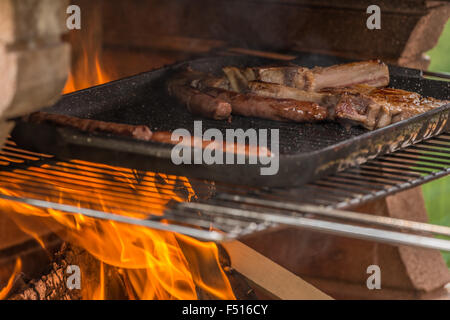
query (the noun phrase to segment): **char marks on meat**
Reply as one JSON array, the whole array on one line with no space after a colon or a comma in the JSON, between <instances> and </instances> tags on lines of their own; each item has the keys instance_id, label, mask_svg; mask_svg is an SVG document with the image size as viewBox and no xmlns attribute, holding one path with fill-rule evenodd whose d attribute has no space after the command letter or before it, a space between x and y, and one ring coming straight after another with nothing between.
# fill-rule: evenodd
<instances>
[{"instance_id":1,"label":"char marks on meat","mask_svg":"<svg viewBox=\"0 0 450 320\"><path fill-rule=\"evenodd\" d=\"M218 120L225 120L230 118L232 110L230 104L222 100L212 97L197 89L192 87L191 84L194 81L203 81L201 80L209 81L205 74L192 71L187 71L170 80L168 87L169 94L173 95L181 102L182 102L191 113Z\"/></svg>"},{"instance_id":2,"label":"char marks on meat","mask_svg":"<svg viewBox=\"0 0 450 320\"><path fill-rule=\"evenodd\" d=\"M294 99L277 99L259 96L252 94L244 94L216 88L204 89L207 94L224 101L230 103L233 113L244 116L263 118L272 120L300 122L313 122L322 121L327 118L327 108L321 106L313 102L293 100Z\"/></svg>"},{"instance_id":3,"label":"char marks on meat","mask_svg":"<svg viewBox=\"0 0 450 320\"><path fill-rule=\"evenodd\" d=\"M191 112L215 119L227 119L230 113L281 121L308 122L315 122L324 120L337 121L347 125L359 125L371 130L389 125L448 103L437 99L421 97L419 94L397 89L385 88L389 83L389 70L386 64L378 60L372 60L325 67L317 67L310 69L298 66L278 66L243 68L224 67L222 77L189 70L174 78L169 84L169 91L188 107Z\"/></svg>"},{"instance_id":4,"label":"char marks on meat","mask_svg":"<svg viewBox=\"0 0 450 320\"><path fill-rule=\"evenodd\" d=\"M332 88L349 87L360 84L364 84L373 87L384 87L388 85L390 80L388 66L379 60L371 60L367 61L357 62L338 65L324 68L316 67L311 70L313 74L314 82L312 86L312 90L317 91L327 88Z\"/></svg>"},{"instance_id":5,"label":"char marks on meat","mask_svg":"<svg viewBox=\"0 0 450 320\"><path fill-rule=\"evenodd\" d=\"M337 121L363 126L368 129L372 130L376 128L380 128L442 106L450 102L448 101L431 98L425 98L416 93L398 89L388 88L375 88L361 85L349 88L335 89L327 89L326 92L340 97L335 107L335 117Z\"/></svg>"},{"instance_id":6,"label":"char marks on meat","mask_svg":"<svg viewBox=\"0 0 450 320\"><path fill-rule=\"evenodd\" d=\"M363 84L374 87L383 87L389 85L389 71L387 65L378 60L371 60L369 61L357 62L332 66L324 68L318 67L311 69L296 66L278 67L259 67L251 69L254 76L248 79L248 81L257 80L268 83L273 83L296 88L308 91L319 91L325 88L331 88L348 87L359 84ZM250 74L248 68L241 72L243 75Z\"/></svg>"}]
</instances>

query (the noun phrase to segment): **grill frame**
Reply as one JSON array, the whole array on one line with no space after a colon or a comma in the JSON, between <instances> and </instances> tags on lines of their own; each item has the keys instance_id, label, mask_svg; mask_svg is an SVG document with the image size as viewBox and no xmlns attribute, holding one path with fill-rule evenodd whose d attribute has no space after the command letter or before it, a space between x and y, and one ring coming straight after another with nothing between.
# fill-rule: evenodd
<instances>
[{"instance_id":1,"label":"grill frame","mask_svg":"<svg viewBox=\"0 0 450 320\"><path fill-rule=\"evenodd\" d=\"M360 167L355 167L317 181L299 188L256 188L218 183L214 183L214 191L202 199L198 198L195 202L172 202L168 203L162 216L151 215L149 208L150 196L145 198L148 203L139 204L142 208L142 213L148 213L147 219L130 218L113 212L108 212L64 203L59 196L52 201L48 201L51 196L45 192L47 183L51 186L54 182L47 175L36 181L36 186L26 193L19 194L15 197L0 195L3 199L24 203L43 208L51 208L74 214L80 214L95 218L139 225L155 229L180 233L208 241L225 241L267 231L282 226L291 226L374 241L450 250L450 241L424 236L424 232L450 236L450 228L417 223L409 221L336 210L345 208L404 190L441 177L450 173L450 134L445 133L387 156L396 160L382 161L378 158L370 161ZM49 155L37 154L27 151L18 151L14 143L8 142L0 155L3 168L0 172L0 181L11 177L10 173L15 173L29 175L39 169L51 174L58 171L57 166L64 166L68 164ZM358 185L359 196L355 196L354 191L346 196L346 201L336 201L327 204L319 201L325 197L317 192L313 194L304 194L303 198L310 201L302 201L301 193L312 185L317 185L334 177L346 176L349 172L359 183L365 185L365 192L361 194L362 187ZM110 208L124 208L119 198L127 196L105 184L105 192L112 192L113 200L108 204ZM397 158L418 150L429 156L419 161ZM139 188L141 184L148 180L142 172L136 172L126 178L134 180L135 188ZM372 164L376 165L378 170L385 175L377 176L362 174L356 179L355 174L361 167L364 172L373 168ZM66 181L64 188L75 191L80 188L86 191L86 187L80 187L79 181ZM196 191L203 187L210 187L209 183L194 179L192 183ZM332 191L342 193L349 184L345 181L339 186L333 186ZM71 172L81 178L87 176L90 171L85 169ZM388 182L382 187L373 179L387 176ZM127 179L123 189L131 196L132 189ZM104 164L87 164L84 166L95 168ZM125 208L131 213L133 206L129 205ZM5 162L5 156L16 162ZM117 182L111 174L111 181ZM381 228L372 228L374 224ZM163 223L167 220L172 223ZM61 186L60 181L56 185Z\"/></svg>"},{"instance_id":2,"label":"grill frame","mask_svg":"<svg viewBox=\"0 0 450 320\"><path fill-rule=\"evenodd\" d=\"M56 155L62 159L78 159L143 170L154 170L192 177L249 185L286 186L301 185L327 175L364 162L381 154L386 154L446 131L450 126L450 104L384 128L368 132L360 128L352 128L350 132L337 124L287 124L259 119L234 117L231 124L192 116L172 98L166 94L165 81L176 71L187 66L204 71L217 72L225 65L247 66L274 63L274 60L243 56L206 58L190 61L85 90L65 96L59 103L45 111L86 118L134 124L148 124L152 130L168 130L182 127L191 131L193 120L202 120L204 128L235 128L280 128L281 146L279 172L274 176L260 176L260 165L174 165L170 160L172 146L134 140L116 136L97 134L87 134L66 128L60 128L43 124L37 125L19 121L12 134L15 140L27 149ZM390 67L392 87L414 91L438 98L448 98L450 91L450 83L423 79L417 70L395 67ZM335 57L313 54L303 54L291 62L310 67L317 65L328 65L347 61ZM167 116L163 115L166 106L171 106ZM299 150L288 152L291 145ZM145 109L149 105L154 108Z\"/></svg>"}]
</instances>

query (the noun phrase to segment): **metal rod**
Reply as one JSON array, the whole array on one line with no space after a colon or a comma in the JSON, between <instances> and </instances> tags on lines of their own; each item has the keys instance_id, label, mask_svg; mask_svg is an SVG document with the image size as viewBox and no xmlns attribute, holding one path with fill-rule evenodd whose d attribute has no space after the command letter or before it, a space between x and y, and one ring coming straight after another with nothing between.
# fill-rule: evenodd
<instances>
[{"instance_id":1,"label":"metal rod","mask_svg":"<svg viewBox=\"0 0 450 320\"><path fill-rule=\"evenodd\" d=\"M445 167L439 167L427 165L421 164L423 163L418 163L417 159L416 158L416 163L408 163L404 161L398 161L389 159L384 157L380 157L372 161L377 162L385 163L384 162L400 165L409 167L408 168L408 170L415 171L419 171L413 167L419 167L422 169L427 169L436 171L445 169ZM426 171L423 170L421 171L428 174L432 172Z\"/></svg>"},{"instance_id":2,"label":"metal rod","mask_svg":"<svg viewBox=\"0 0 450 320\"><path fill-rule=\"evenodd\" d=\"M341 182L346 184L348 180L352 181L356 181L365 182L364 186L369 186L370 188L374 188L371 186L378 187L385 188L386 185L390 185L392 186L397 184L398 182L393 181L387 178L383 178L381 175L377 177L375 177L376 179L369 178L369 176L365 177L361 175L354 175L348 174L345 172L343 172L336 175L330 177L330 180L333 180ZM381 180L386 180L384 181L379 181Z\"/></svg>"},{"instance_id":3,"label":"metal rod","mask_svg":"<svg viewBox=\"0 0 450 320\"><path fill-rule=\"evenodd\" d=\"M212 241L220 241L225 239L225 234L215 231L208 231L196 228L192 228L173 224L166 224L154 221L135 218L125 216L91 209L83 208L62 204L28 198L21 198L0 194L0 198L11 201L28 204L37 207L56 210L68 213L81 215L93 218L110 221L145 227L158 230L179 233L196 238Z\"/></svg>"},{"instance_id":4,"label":"metal rod","mask_svg":"<svg viewBox=\"0 0 450 320\"><path fill-rule=\"evenodd\" d=\"M424 76L430 76L443 79L450 79L450 75L449 73L439 72L435 72L423 70L422 72Z\"/></svg>"},{"instance_id":5,"label":"metal rod","mask_svg":"<svg viewBox=\"0 0 450 320\"><path fill-rule=\"evenodd\" d=\"M310 183L314 186L324 187L331 188L340 188L341 190L345 190L351 193L347 196L360 195L370 193L370 191L364 190L361 189L363 188L350 188L348 185L350 184L341 184L330 181L320 180L319 181L312 183Z\"/></svg>"},{"instance_id":6,"label":"metal rod","mask_svg":"<svg viewBox=\"0 0 450 320\"><path fill-rule=\"evenodd\" d=\"M357 226L339 223L307 218L296 216L291 216L268 213L262 213L233 208L223 207L199 203L179 203L180 208L194 208L198 210L202 210L222 213L236 216L252 218L257 220L268 221L281 225L293 226L327 233L337 235L346 236L359 239L398 245L406 245L425 248L442 250L450 252L450 241L415 235L397 232Z\"/></svg>"},{"instance_id":7,"label":"metal rod","mask_svg":"<svg viewBox=\"0 0 450 320\"><path fill-rule=\"evenodd\" d=\"M358 176L362 178L366 177L370 177L378 179L386 180L391 181L405 182L410 181L407 179L398 177L399 175L404 177L404 175L398 173L396 174L391 173L393 172L389 172L377 170L363 169L359 170L355 169L356 170L347 170L343 172L342 173L342 174L349 175ZM375 173L368 173L365 171L373 172ZM418 176L416 175L415 174L414 178Z\"/></svg>"},{"instance_id":8,"label":"metal rod","mask_svg":"<svg viewBox=\"0 0 450 320\"><path fill-rule=\"evenodd\" d=\"M396 228L418 232L428 232L450 237L450 227L436 225L388 217L371 215L349 211L339 210L331 208L309 205L304 205L282 202L276 202L268 200L225 194L219 194L217 197L221 199L232 201L269 206L274 208L293 211L301 213L307 213L324 216L349 220L353 221L373 224L392 228Z\"/></svg>"},{"instance_id":9,"label":"metal rod","mask_svg":"<svg viewBox=\"0 0 450 320\"><path fill-rule=\"evenodd\" d=\"M444 134L443 134L440 136L434 137L429 140L436 140L438 141L449 142L450 144L450 135ZM448 137L449 137L449 138L445 138Z\"/></svg>"},{"instance_id":10,"label":"metal rod","mask_svg":"<svg viewBox=\"0 0 450 320\"><path fill-rule=\"evenodd\" d=\"M436 148L427 147L423 146L413 145L414 146L410 146L409 149L414 150L424 151L429 152L439 153L446 154L450 154L450 150L444 150ZM434 155L435 154L431 155L434 156Z\"/></svg>"},{"instance_id":11,"label":"metal rod","mask_svg":"<svg viewBox=\"0 0 450 320\"><path fill-rule=\"evenodd\" d=\"M401 152L394 154L389 154L385 156L382 157L387 158L393 158L405 160L409 161L413 161L413 163L407 163L411 165L417 163L419 161L418 166L424 165L421 163L425 162L428 164L435 164L447 166L450 166L450 162L448 161L442 161L427 159L421 156L414 157L406 156L399 154ZM444 169L444 167L436 167L439 169ZM442 158L438 157L436 157L440 159Z\"/></svg>"},{"instance_id":12,"label":"metal rod","mask_svg":"<svg viewBox=\"0 0 450 320\"><path fill-rule=\"evenodd\" d=\"M436 147L441 148L450 149L450 145L446 144L444 144L436 143L428 141L424 141L420 142L420 145L423 145Z\"/></svg>"},{"instance_id":13,"label":"metal rod","mask_svg":"<svg viewBox=\"0 0 450 320\"><path fill-rule=\"evenodd\" d=\"M372 167L379 168L379 170L382 170L389 169L385 172L391 172L389 171L388 170L393 170L397 171L400 170L404 172L415 173L428 174L432 173L430 171L422 170L412 167L405 167L395 166L384 164L388 161L379 161L382 163L378 163L378 161L379 160L373 160L370 162L364 163L361 167L365 168L366 167ZM396 162L395 164L400 164L400 163ZM403 163L401 163L402 165L406 165ZM422 175L418 175L416 176L420 176Z\"/></svg>"}]
</instances>

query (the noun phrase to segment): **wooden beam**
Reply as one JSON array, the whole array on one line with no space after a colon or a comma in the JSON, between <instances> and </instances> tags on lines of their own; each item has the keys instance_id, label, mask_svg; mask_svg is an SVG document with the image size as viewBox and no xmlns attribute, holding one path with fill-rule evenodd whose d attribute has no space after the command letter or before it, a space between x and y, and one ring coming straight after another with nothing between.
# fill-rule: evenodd
<instances>
[{"instance_id":1,"label":"wooden beam","mask_svg":"<svg viewBox=\"0 0 450 320\"><path fill-rule=\"evenodd\" d=\"M332 298L319 290L299 277L249 247L238 241L221 243L230 256L232 268L244 276L253 284L275 298L285 300L331 300Z\"/></svg>"}]
</instances>

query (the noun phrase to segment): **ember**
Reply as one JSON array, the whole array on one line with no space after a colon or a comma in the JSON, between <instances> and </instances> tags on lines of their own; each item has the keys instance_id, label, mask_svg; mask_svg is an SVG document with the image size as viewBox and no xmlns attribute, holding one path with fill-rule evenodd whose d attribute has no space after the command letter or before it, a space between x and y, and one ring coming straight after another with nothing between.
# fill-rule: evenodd
<instances>
[{"instance_id":1,"label":"ember","mask_svg":"<svg viewBox=\"0 0 450 320\"><path fill-rule=\"evenodd\" d=\"M369 5L366 1L286 1L216 1L35 0L31 1L0 0L0 259L0 300L92 300L284 299L449 299L450 272L440 252L450 252L450 227L445 224L446 193L427 184L450 174L450 98L448 63L439 67L433 49L430 63L428 56L446 23L440 60L448 59L450 2L442 0L406 0ZM264 314L283 319L274 303L230 302L175 302L151 303L145 314L155 314L159 305L167 318L236 315ZM419 187L425 185L427 204ZM53 307L51 313L61 316Z\"/></svg>"},{"instance_id":2,"label":"ember","mask_svg":"<svg viewBox=\"0 0 450 320\"><path fill-rule=\"evenodd\" d=\"M6 298L9 294L14 284L16 277L20 272L22 267L22 262L20 258L19 257L16 261L16 263L12 274L10 278L7 283L7 284L4 288L0 290L0 300L2 300Z\"/></svg>"},{"instance_id":3,"label":"ember","mask_svg":"<svg viewBox=\"0 0 450 320\"><path fill-rule=\"evenodd\" d=\"M76 214L70 214L54 210L39 209L26 204L19 204L4 200L0 204L1 212L7 212L22 230L34 237L42 243L33 226L28 224L27 217L32 216L40 217L41 221L64 239L85 249L101 262L97 275L82 273L82 299L104 299L115 294L107 291L109 279L105 277L104 265L116 267L129 285L128 296L140 299L197 299L197 290L202 290L217 299L230 299L234 298L229 282L219 264L217 246L212 243L206 243L181 235L108 221L102 221ZM73 169L87 170L86 163L79 161L72 161L73 167L65 167L53 184L52 201L100 210L140 218L147 218L151 215L161 215L169 201L189 201L196 196L187 178L147 172L138 182L132 170L110 167L105 165L99 166L98 172L92 172L90 182L84 186L86 190L85 194L70 189L68 182L74 179ZM114 194L103 189L106 184L113 191L121 187L118 182L128 183L130 188L127 196L128 210L108 206L108 201ZM15 177L21 170L15 170L7 174L11 182L1 187L1 194L16 195L9 190L22 190L17 193L23 196L27 191L25 187L15 183ZM44 166L35 168L27 184L40 184L49 188ZM159 195L159 200L148 208L147 212L136 212L148 203L144 199L149 195ZM109 182L104 179L106 173L113 174L115 181ZM7 294L12 285L11 279L3 295ZM97 205L92 205L92 198L97 197ZM100 280L95 282L92 278Z\"/></svg>"},{"instance_id":4,"label":"ember","mask_svg":"<svg viewBox=\"0 0 450 320\"><path fill-rule=\"evenodd\" d=\"M97 53L94 60L89 58L88 53L86 48L84 48L83 53L83 57L82 61L76 71L72 70L69 75L69 77L63 90L63 93L66 94L83 89L97 85L103 84L112 81L112 79L104 70L102 66L101 58Z\"/></svg>"},{"instance_id":5,"label":"ember","mask_svg":"<svg viewBox=\"0 0 450 320\"><path fill-rule=\"evenodd\" d=\"M18 204L3 199L0 203L0 211L8 213L22 230L34 238L45 248L45 244L38 234L38 226L29 224L27 217L32 216L39 217L43 223L65 240L83 248L101 262L97 274L83 273L81 295L83 299L105 299L115 295L108 284L109 278L105 276L105 266L114 266L127 284L127 296L132 299L197 299L199 289L215 299L234 299L234 295L227 278L219 264L217 246L213 243L204 243L188 237L162 231L151 230L144 227L122 224L110 221L101 221L78 214L70 214L50 209L39 209L26 204ZM22 170L3 172L8 182L2 185L0 192L5 195L25 195L30 186L44 185L51 189L51 198L46 200L143 219L148 218L152 215L161 215L169 202L173 201L178 202L190 201L195 198L195 193L187 178L149 172L137 176L134 170L94 164L97 170L93 172L88 172L92 164L73 160L70 165L63 167L52 184L46 171L49 165L34 168L27 183L19 183L16 177ZM97 54L94 60L88 58L88 50L84 50L84 63L71 74L64 89L64 94L107 82L112 80L103 69L101 60ZM83 182L84 191L74 190L69 186L78 176L73 172L78 169L86 172L90 178L89 182ZM11 289L14 278L20 268L20 259L13 275L5 288L0 293L0 298L5 298ZM117 200L115 192L119 190L128 196L114 203L122 203L123 207L109 207L108 203L112 200ZM153 200L151 204L146 200L150 194ZM123 183L130 188L124 191ZM87 61L95 61L94 67ZM16 194L10 190L18 190ZM113 177L112 181L107 178Z\"/></svg>"}]
</instances>

